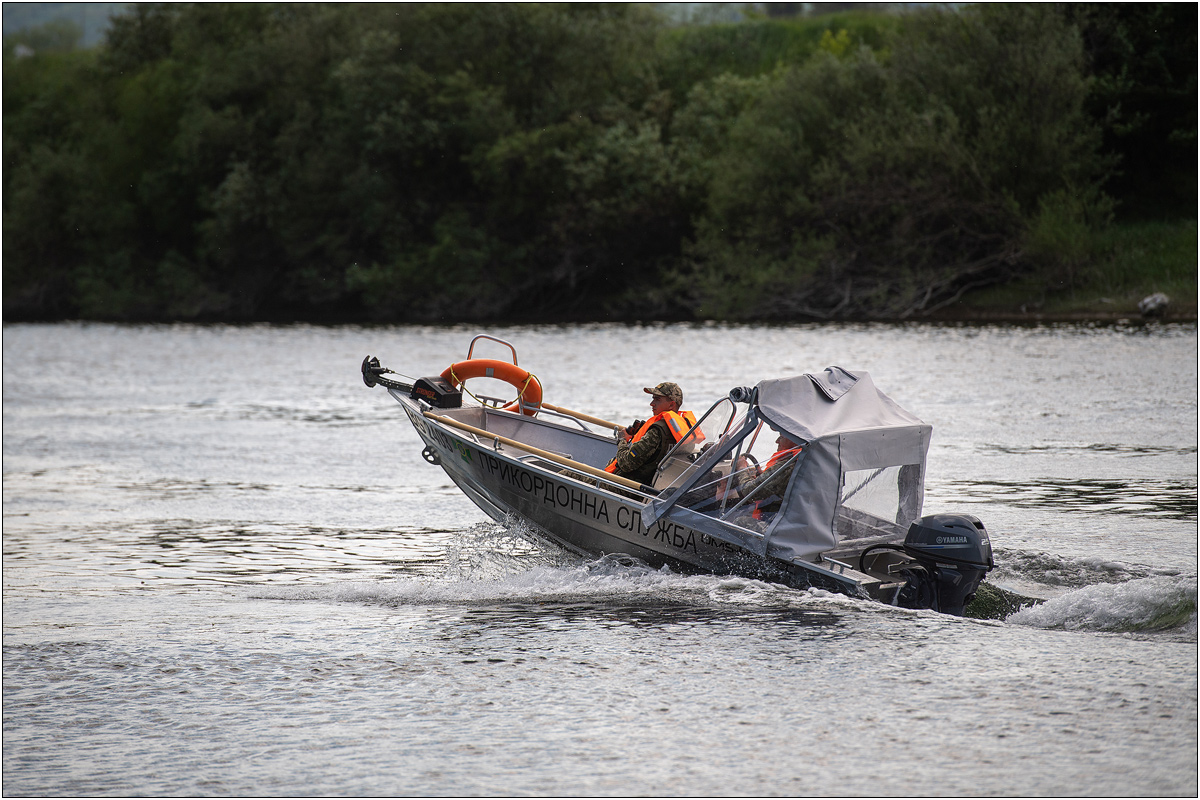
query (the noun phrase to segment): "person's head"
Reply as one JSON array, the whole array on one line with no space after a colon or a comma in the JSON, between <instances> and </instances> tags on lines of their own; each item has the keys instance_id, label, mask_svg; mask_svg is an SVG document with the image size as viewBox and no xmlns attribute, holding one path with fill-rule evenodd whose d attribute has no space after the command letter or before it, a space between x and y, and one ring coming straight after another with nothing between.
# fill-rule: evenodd
<instances>
[{"instance_id":1,"label":"person's head","mask_svg":"<svg viewBox=\"0 0 1200 800\"><path fill-rule=\"evenodd\" d=\"M794 441L786 434L773 426L771 426L771 430L777 434L776 444L778 449L780 451L797 447L799 443Z\"/></svg>"},{"instance_id":2,"label":"person's head","mask_svg":"<svg viewBox=\"0 0 1200 800\"><path fill-rule=\"evenodd\" d=\"M651 408L656 415L668 411L679 411L683 402L683 396L682 391L676 383L670 382L663 382L652 388L644 388L645 392L651 395Z\"/></svg>"}]
</instances>

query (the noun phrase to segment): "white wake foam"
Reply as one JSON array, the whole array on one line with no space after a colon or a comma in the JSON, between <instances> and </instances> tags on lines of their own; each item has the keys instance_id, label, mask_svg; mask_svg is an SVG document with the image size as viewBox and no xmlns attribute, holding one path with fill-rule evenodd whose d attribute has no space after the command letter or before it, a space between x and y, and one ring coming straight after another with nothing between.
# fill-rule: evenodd
<instances>
[{"instance_id":1,"label":"white wake foam","mask_svg":"<svg viewBox=\"0 0 1200 800\"><path fill-rule=\"evenodd\" d=\"M258 589L255 596L286 600L366 603L390 605L444 605L542 602L623 601L654 600L689 604L771 608L806 606L816 601L830 603L830 594L819 590L799 590L763 581L734 576L684 575L666 568L656 569L625 556L612 556L568 566L544 564L506 573L487 568L465 576L459 569L441 578L399 578L383 581L349 581L326 584ZM854 603L852 598L836 598Z\"/></svg>"},{"instance_id":2,"label":"white wake foam","mask_svg":"<svg viewBox=\"0 0 1200 800\"><path fill-rule=\"evenodd\" d=\"M1177 577L1144 578L1115 584L1096 584L1072 591L1036 606L1023 609L1009 616L1007 622L1035 627L1077 630L1118 631L1148 631L1190 627L1195 630L1197 609L1197 581L1195 576Z\"/></svg>"}]
</instances>

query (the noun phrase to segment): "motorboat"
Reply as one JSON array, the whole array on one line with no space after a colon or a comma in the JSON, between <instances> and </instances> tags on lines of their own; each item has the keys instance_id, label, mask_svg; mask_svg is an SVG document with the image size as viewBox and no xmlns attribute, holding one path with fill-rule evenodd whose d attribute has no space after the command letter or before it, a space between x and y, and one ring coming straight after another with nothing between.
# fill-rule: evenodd
<instances>
[{"instance_id":1,"label":"motorboat","mask_svg":"<svg viewBox=\"0 0 1200 800\"><path fill-rule=\"evenodd\" d=\"M944 513L922 516L926 463L932 428L882 393L867 372L838 367L732 388L698 417L659 463L652 480L642 484L609 470L626 426L546 402L539 379L518 364L516 347L483 333L471 340L466 359L450 365L440 374L403 381L371 355L362 361L362 378L368 387L383 386L398 403L422 440L424 461L440 466L465 495L493 519L509 525L519 523L540 538L587 557L624 554L656 567L691 573L733 574L875 600L897 606L973 616L969 607L994 563L990 539L983 523L971 514ZM480 376L505 381L518 391L512 401L471 392L466 383ZM477 343L488 340L505 358L474 358Z\"/></svg>"}]
</instances>

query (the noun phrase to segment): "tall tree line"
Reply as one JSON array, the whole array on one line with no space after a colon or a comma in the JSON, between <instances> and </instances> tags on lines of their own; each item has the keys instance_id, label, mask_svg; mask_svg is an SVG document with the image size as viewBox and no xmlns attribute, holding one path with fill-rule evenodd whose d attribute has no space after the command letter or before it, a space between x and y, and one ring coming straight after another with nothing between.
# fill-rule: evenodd
<instances>
[{"instance_id":1,"label":"tall tree line","mask_svg":"<svg viewBox=\"0 0 1200 800\"><path fill-rule=\"evenodd\" d=\"M1026 270L1065 270L1061 242L1129 211L1195 215L1195 5L985 5L893 16L859 13L809 20L753 20L727 25L673 27L643 4L138 4L114 21L104 46L89 50L51 49L20 57L6 42L4 73L3 281L5 318L455 321L459 320L904 318L933 310L975 287L1002 282Z\"/></svg>"}]
</instances>

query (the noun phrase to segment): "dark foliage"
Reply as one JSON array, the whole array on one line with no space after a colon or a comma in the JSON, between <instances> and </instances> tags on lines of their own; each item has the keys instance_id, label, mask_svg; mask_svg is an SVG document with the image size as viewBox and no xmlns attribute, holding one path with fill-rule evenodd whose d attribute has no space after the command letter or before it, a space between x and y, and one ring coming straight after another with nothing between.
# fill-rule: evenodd
<instances>
[{"instance_id":1,"label":"dark foliage","mask_svg":"<svg viewBox=\"0 0 1200 800\"><path fill-rule=\"evenodd\" d=\"M1105 149L1119 156L1119 166L1105 187L1109 193L1121 200L1119 213L1132 218L1175 217L1192 218L1196 217L1197 157L1197 5L1185 3L1140 4L1126 3L1081 3L1062 6L1066 17L1079 27L1095 83L1088 105L1093 116L1104 121Z\"/></svg>"},{"instance_id":2,"label":"dark foliage","mask_svg":"<svg viewBox=\"0 0 1200 800\"><path fill-rule=\"evenodd\" d=\"M906 317L930 312L968 290L1034 268L1072 271L1079 230L1105 224L1113 195L1129 204L1169 186L1166 204L1195 211L1195 6L984 6L895 17L854 12L812 20L752 20L741 24L671 28L645 6L589 4L132 4L97 50L78 50L68 29L29 34L64 45L30 54L6 46L4 70L4 312L7 319L228 320L401 320ZM1190 157L1192 175L1182 180L1170 159ZM1165 41L1153 31L1186 26L1185 35Z\"/></svg>"}]
</instances>

